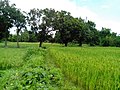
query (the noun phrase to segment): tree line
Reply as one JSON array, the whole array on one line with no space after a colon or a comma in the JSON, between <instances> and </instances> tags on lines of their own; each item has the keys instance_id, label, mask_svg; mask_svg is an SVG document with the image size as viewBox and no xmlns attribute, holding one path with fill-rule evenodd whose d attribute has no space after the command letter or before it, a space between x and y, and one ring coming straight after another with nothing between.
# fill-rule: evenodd
<instances>
[{"instance_id":1,"label":"tree line","mask_svg":"<svg viewBox=\"0 0 120 90\"><path fill-rule=\"evenodd\" d=\"M91 46L99 45L100 46L113 46L120 47L120 36L116 34L118 33L112 32L111 33L111 29L107 28L103 28L100 30L98 30L97 31L95 22L89 20L85 20L80 17L78 17L76 18L71 15L71 13L63 10L59 11L57 11L54 9L47 9L49 8L43 9L31 9L28 13L24 12L17 8L15 4L11 4L10 5L9 0L1 0L0 3L0 40L4 40L5 42L5 47L7 47L7 41L13 41L17 42L17 47L19 47L19 41L24 42L40 42L39 47L41 47L43 42L47 41L48 42L57 43L61 43L67 46L69 42L79 44L77 45L82 46L82 44L88 44ZM14 35L10 34L10 28L13 28L11 27L16 27L16 35ZM53 33L53 32L56 32L54 36ZM29 26L30 28L30 29L28 28Z\"/></svg>"}]
</instances>

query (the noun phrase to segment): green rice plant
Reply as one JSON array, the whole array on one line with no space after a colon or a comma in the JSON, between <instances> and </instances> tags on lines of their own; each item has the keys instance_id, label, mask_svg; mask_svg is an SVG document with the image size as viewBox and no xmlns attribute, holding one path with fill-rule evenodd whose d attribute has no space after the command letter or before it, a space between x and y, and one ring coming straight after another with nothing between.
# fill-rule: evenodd
<instances>
[{"instance_id":1,"label":"green rice plant","mask_svg":"<svg viewBox=\"0 0 120 90\"><path fill-rule=\"evenodd\" d=\"M77 86L82 87L82 89L87 90L119 90L120 88L120 57L119 52L120 54L120 48L108 47L109 48L97 47L92 47L94 48L86 47L79 48L77 47L69 47L65 48L57 47L51 47L53 48L49 48L49 53L50 51L51 55L54 59L53 59L57 67L61 68L61 69L63 73L67 78L67 79L71 81Z\"/></svg>"},{"instance_id":2,"label":"green rice plant","mask_svg":"<svg viewBox=\"0 0 120 90\"><path fill-rule=\"evenodd\" d=\"M34 78L32 80L32 77L36 77L40 75L42 74L40 73L48 73L44 76L47 78L41 78L47 80L48 80L47 82L52 82L52 84L43 85L44 89L53 90L69 90L67 89L74 90L119 90L120 88L120 48L110 47L102 48L104 47L62 47L57 44L43 44L48 48L46 49L38 48L38 43L20 43L21 48L16 48L16 43L13 43L9 42L8 44L8 48L3 48L1 42L0 44L0 90L4 90L1 87L5 87L5 90L10 90L17 89L13 87L19 87L19 89L23 89L24 85L26 89L32 89L29 87L36 89L37 85L42 85L35 81L38 79ZM49 75L52 76L50 73L52 72L55 76L56 75L55 81L49 81L49 80ZM48 62L48 60L53 63L56 67L60 68L61 69L57 69L51 68L52 65ZM64 75L64 82L61 81L62 75L61 77L61 73L58 72L61 70ZM29 84L29 83L33 82L35 82L39 84ZM29 81L28 84L24 84L22 84L27 82L27 80ZM61 82L63 86L61 89ZM39 72L39 75L35 74ZM71 82L73 84L68 84ZM49 63L49 67L47 66L48 64ZM56 83L59 83L57 86ZM25 74L25 78L24 76L23 74ZM48 55L48 57L45 56ZM71 85L71 87L68 86Z\"/></svg>"},{"instance_id":3,"label":"green rice plant","mask_svg":"<svg viewBox=\"0 0 120 90\"><path fill-rule=\"evenodd\" d=\"M0 48L0 70L6 69L15 68L22 66L24 64L22 58L24 55L24 51L26 50L14 48Z\"/></svg>"}]
</instances>

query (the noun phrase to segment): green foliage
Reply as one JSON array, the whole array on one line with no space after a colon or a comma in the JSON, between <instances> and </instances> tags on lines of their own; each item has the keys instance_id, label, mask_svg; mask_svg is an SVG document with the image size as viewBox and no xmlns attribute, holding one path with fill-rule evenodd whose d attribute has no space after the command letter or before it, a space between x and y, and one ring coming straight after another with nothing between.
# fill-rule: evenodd
<instances>
[{"instance_id":1,"label":"green foliage","mask_svg":"<svg viewBox=\"0 0 120 90\"><path fill-rule=\"evenodd\" d=\"M29 32L29 41L27 42L37 42L38 40L35 33L34 33L30 31Z\"/></svg>"},{"instance_id":2,"label":"green foliage","mask_svg":"<svg viewBox=\"0 0 120 90\"><path fill-rule=\"evenodd\" d=\"M4 36L2 31L0 31L0 42L3 38L3 36Z\"/></svg>"},{"instance_id":3,"label":"green foliage","mask_svg":"<svg viewBox=\"0 0 120 90\"><path fill-rule=\"evenodd\" d=\"M119 40L117 34L113 32L110 32L111 31L111 29L107 29L107 28L102 28L102 30L99 32L99 40L100 40L100 44L101 46L117 46L118 45L117 43L119 43ZM118 42L117 39L118 39ZM117 44L117 45L116 45Z\"/></svg>"},{"instance_id":4,"label":"green foliage","mask_svg":"<svg viewBox=\"0 0 120 90\"><path fill-rule=\"evenodd\" d=\"M73 19L69 12L63 11L63 10L59 12L58 10L56 13L57 17L57 21L55 25L53 26L56 27L59 32L58 31L60 38L61 42L64 44L65 44L66 47L69 41L70 43L71 39L71 34L70 34L72 26L73 22L72 24L72 19ZM56 33L56 35L57 35L57 34Z\"/></svg>"},{"instance_id":5,"label":"green foliage","mask_svg":"<svg viewBox=\"0 0 120 90\"><path fill-rule=\"evenodd\" d=\"M21 31L19 36L20 40L18 41L24 42L28 42L29 40L29 32L26 30L24 30L24 32Z\"/></svg>"},{"instance_id":6,"label":"green foliage","mask_svg":"<svg viewBox=\"0 0 120 90\"><path fill-rule=\"evenodd\" d=\"M33 32L26 30L22 31L21 30L19 37L18 36L19 42L37 42L38 41L37 38ZM8 40L9 41L13 42L17 42L17 35L15 34L16 35L10 34Z\"/></svg>"},{"instance_id":7,"label":"green foliage","mask_svg":"<svg viewBox=\"0 0 120 90\"><path fill-rule=\"evenodd\" d=\"M58 42L64 44L66 47L70 41L71 42L75 41L80 45L78 46L82 46L82 44L88 44L91 46L99 45L104 46L119 46L115 44L118 43L119 43L116 36L117 34L113 32L111 34L111 29L106 28L102 28L101 32L96 29L96 25L93 21L87 20L85 20L79 17L80 18L75 18L70 14L72 13L63 10L59 11L57 11L53 9L48 9L48 8L40 10L41 9L31 9L29 13L28 14L27 12L27 17L25 16L26 13L22 12L20 9L16 8L14 4L10 5L8 0L2 1L0 1L0 11L1 9L0 16L0 40L4 38L5 38L5 46L7 46L7 42L8 36L10 41L17 41L17 47L19 47L19 41L26 42L34 42L38 41L40 42L39 47L41 47L43 42L47 41L48 42ZM17 31L16 29L17 34L9 37L9 29L14 26L17 27ZM22 31L20 37L19 34L23 27L24 29L27 22L31 29L32 30L28 31L25 28L24 30L23 33ZM55 37L53 38L51 33L53 32L51 31L55 31L57 32ZM26 21L26 17L27 19Z\"/></svg>"},{"instance_id":8,"label":"green foliage","mask_svg":"<svg viewBox=\"0 0 120 90\"><path fill-rule=\"evenodd\" d=\"M120 36L117 36L115 40L115 45L116 47L120 47Z\"/></svg>"},{"instance_id":9,"label":"green foliage","mask_svg":"<svg viewBox=\"0 0 120 90\"><path fill-rule=\"evenodd\" d=\"M7 29L11 29L9 28L13 27L13 25L14 17L13 19L15 10L15 5L14 4L10 5L9 2L9 0L0 0L0 33L2 33L3 37L1 38L5 38L5 48L7 45L7 39L9 36L9 30Z\"/></svg>"},{"instance_id":10,"label":"green foliage","mask_svg":"<svg viewBox=\"0 0 120 90\"><path fill-rule=\"evenodd\" d=\"M15 89L19 90L23 89L21 90L34 90L38 89L36 90L45 89L54 89L54 87L58 87L61 86L61 76L57 69L51 68L53 69L50 69L46 67L38 66L40 67L32 68L24 68L16 71L12 71L8 73L10 74L6 77L5 76L6 80L6 81L4 85L3 86L5 90L15 90Z\"/></svg>"},{"instance_id":11,"label":"green foliage","mask_svg":"<svg viewBox=\"0 0 120 90\"><path fill-rule=\"evenodd\" d=\"M16 42L17 40L17 35L14 35L10 34L8 40L8 41L12 42Z\"/></svg>"},{"instance_id":12,"label":"green foliage","mask_svg":"<svg viewBox=\"0 0 120 90\"><path fill-rule=\"evenodd\" d=\"M32 31L33 33L34 31L34 33L37 37L38 41L40 42L39 47L41 47L43 42L47 39L48 34L52 31L54 31L54 27L53 24L55 21L55 16L56 14L54 9L49 9L47 8L42 10L36 9L31 9L29 13L28 14L28 19L27 19ZM50 30L51 27L52 30Z\"/></svg>"},{"instance_id":13,"label":"green foliage","mask_svg":"<svg viewBox=\"0 0 120 90\"><path fill-rule=\"evenodd\" d=\"M21 12L19 8L18 10L15 6L15 4L10 5L9 2L9 0L1 0L0 3L0 33L3 35L0 35L4 37L0 37L1 38L5 38L5 48L7 45L7 40L9 36L9 29L13 27L13 26L17 27L17 32L16 30L17 34L17 47L19 47L19 42L18 44L19 40L18 38L20 30L24 27L25 27L26 22L25 17L23 13L24 12Z\"/></svg>"},{"instance_id":14,"label":"green foliage","mask_svg":"<svg viewBox=\"0 0 120 90\"><path fill-rule=\"evenodd\" d=\"M1 58L0 65L1 66L0 69L0 89L3 90L21 90L39 90L43 89L43 90L47 89L51 90L55 90L61 87L62 85L62 75L59 69L58 69L51 67L47 67L45 59L46 55L46 50L39 48L32 47L28 48L18 48L20 49L14 48L0 48L1 49L0 51L3 51L3 53L0 57ZM7 56L5 55L6 53L7 55Z\"/></svg>"},{"instance_id":15,"label":"green foliage","mask_svg":"<svg viewBox=\"0 0 120 90\"><path fill-rule=\"evenodd\" d=\"M79 17L76 18L72 16L70 12L64 11L65 10L57 11L56 10L49 8L51 9L45 8L47 9L35 9L35 8L30 10L29 13L22 12L21 10L15 7L15 4L11 4L10 5L9 0L1 0L0 3L0 40L5 40L5 48L7 45L7 40L12 41L17 41L17 47L19 47L19 41L26 42L35 42L39 41L40 42L39 47L42 47L42 43L46 41L47 42L58 42L63 44L66 46L67 46L69 42L76 42L80 45L78 46L82 46L82 44L88 44L91 46L99 45L104 46L119 46L118 43L119 43L117 39L117 34L113 32L111 34L111 29L106 28L102 28L101 32L96 29L96 25L93 21L87 20L85 20ZM16 35L10 35L9 29L13 27L13 26L17 28L16 31ZM32 30L28 31L26 29L26 23L28 24L31 29ZM57 32L55 37L53 39L52 31L56 31ZM23 29L21 28L25 28L23 32L19 32Z\"/></svg>"}]
</instances>

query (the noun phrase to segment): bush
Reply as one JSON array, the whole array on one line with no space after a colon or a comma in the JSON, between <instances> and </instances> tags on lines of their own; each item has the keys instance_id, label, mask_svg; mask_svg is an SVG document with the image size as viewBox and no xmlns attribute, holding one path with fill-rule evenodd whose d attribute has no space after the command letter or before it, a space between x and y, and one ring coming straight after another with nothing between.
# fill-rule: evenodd
<instances>
[{"instance_id":1,"label":"bush","mask_svg":"<svg viewBox=\"0 0 120 90\"><path fill-rule=\"evenodd\" d=\"M23 59L23 63L25 63L20 67L15 69L13 68L8 70L2 71L0 73L0 90L39 90L43 89L42 90L46 89L53 90L57 90L55 89L61 87L62 83L62 75L59 69L53 68L52 67L48 68L46 65L45 61L45 57L46 53L45 49L37 48L28 48L26 51L26 52L22 59Z\"/></svg>"},{"instance_id":2,"label":"bush","mask_svg":"<svg viewBox=\"0 0 120 90\"><path fill-rule=\"evenodd\" d=\"M115 45L116 47L120 47L120 36L117 36L115 41Z\"/></svg>"},{"instance_id":3,"label":"bush","mask_svg":"<svg viewBox=\"0 0 120 90\"><path fill-rule=\"evenodd\" d=\"M13 72L10 73L7 77L5 84L3 86L5 90L35 90L48 89L61 86L61 75L58 69L52 68L54 69L50 69L46 67L40 66L39 67L33 68L26 68L21 71L21 70Z\"/></svg>"}]
</instances>

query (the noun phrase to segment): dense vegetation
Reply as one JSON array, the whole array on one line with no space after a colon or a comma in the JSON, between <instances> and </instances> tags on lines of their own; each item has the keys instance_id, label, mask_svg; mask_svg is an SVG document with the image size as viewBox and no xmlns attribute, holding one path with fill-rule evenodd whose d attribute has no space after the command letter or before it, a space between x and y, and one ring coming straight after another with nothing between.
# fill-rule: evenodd
<instances>
[{"instance_id":1,"label":"dense vegetation","mask_svg":"<svg viewBox=\"0 0 120 90\"><path fill-rule=\"evenodd\" d=\"M103 27L101 30L97 30L95 22L89 20L85 20L80 17L74 17L68 12L63 10L59 11L52 9L31 9L28 13L24 12L17 8L16 8L15 4L10 4L8 0L0 0L0 59L0 90L70 90L120 90L120 55L119 57L120 49L120 42L120 36L116 33L111 31L111 29ZM16 26L16 35L10 34L10 29ZM42 46L43 42L51 42L52 44L46 43L43 47ZM62 45L52 43L59 43L64 44L65 47L62 47ZM10 42L17 42L17 49L14 43ZM38 49L38 43L39 41L39 48ZM73 47L67 47L68 45ZM103 47L97 47L99 46L105 46ZM113 47L107 47L111 45ZM24 43L28 41L29 43ZM31 44L30 42L35 42ZM19 40L21 45L20 47ZM55 31L55 35L53 34ZM3 41L5 42L3 45ZM5 46L6 48L2 47ZM95 47L88 47L93 46Z\"/></svg>"},{"instance_id":2,"label":"dense vegetation","mask_svg":"<svg viewBox=\"0 0 120 90\"><path fill-rule=\"evenodd\" d=\"M101 30L97 30L96 28L96 24L92 21L88 20L85 20L79 17L73 17L69 12L61 10L62 11L57 11L53 9L47 9L49 8L43 9L32 9L27 13L23 12L15 7L15 4L10 5L8 0L1 0L0 3L0 40L4 40L5 42L5 48L7 45L7 40L12 41L17 41L17 47L19 47L19 41L25 42L23 41L30 42L40 42L39 47L41 47L43 42L47 41L48 42L55 42L64 44L66 47L70 41L72 43L76 43L80 46L82 46L82 44L88 44L91 46L99 45L102 46L114 46L119 47L120 45L120 36L116 35L118 34L114 32L111 32L111 29L103 27ZM16 27L16 35L10 35L9 32L10 32L9 29L13 27ZM30 30L26 29L30 26ZM53 33L53 32L56 32L54 36Z\"/></svg>"},{"instance_id":3,"label":"dense vegetation","mask_svg":"<svg viewBox=\"0 0 120 90\"><path fill-rule=\"evenodd\" d=\"M0 56L0 90L37 90L43 90L47 89L51 90L60 89L58 88L62 87L62 74L59 69L55 68L54 67L49 65L49 68L47 63L46 65L46 50L42 49L36 48L35 49L35 45L28 44L26 43L27 46L32 46L28 48L26 47L24 47L20 49L12 48L0 48L0 51L2 51L2 54ZM13 45L15 45L14 43ZM34 47L32 47L33 45Z\"/></svg>"},{"instance_id":4,"label":"dense vegetation","mask_svg":"<svg viewBox=\"0 0 120 90\"><path fill-rule=\"evenodd\" d=\"M41 89L56 90L64 90L68 89L73 90L119 90L120 88L120 55L119 57L120 50L119 48L111 47L90 47L86 46L78 48L79 47L64 47L64 48L58 44L45 44L44 46L48 47L46 48L48 49L37 48L37 44L39 43L21 43L21 48L16 49L18 48L15 47L15 43L9 43L9 48L3 48L2 46L3 42L0 45L0 51L3 52L0 56L0 85L0 89L11 90L15 89L20 90L26 90L33 89L37 90Z\"/></svg>"},{"instance_id":5,"label":"dense vegetation","mask_svg":"<svg viewBox=\"0 0 120 90\"><path fill-rule=\"evenodd\" d=\"M57 67L61 68L62 72L66 75L67 79L73 82L73 83L81 88L81 90L119 90L120 88L120 55L119 57L120 49L118 48L108 48L96 47L92 48L88 47L81 48L71 47L66 48L58 47L52 47L54 48L50 48L49 51L51 55L54 59L53 59Z\"/></svg>"}]
</instances>

